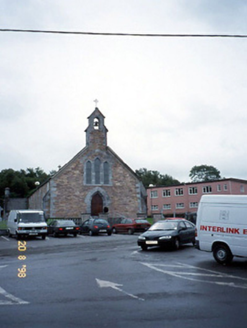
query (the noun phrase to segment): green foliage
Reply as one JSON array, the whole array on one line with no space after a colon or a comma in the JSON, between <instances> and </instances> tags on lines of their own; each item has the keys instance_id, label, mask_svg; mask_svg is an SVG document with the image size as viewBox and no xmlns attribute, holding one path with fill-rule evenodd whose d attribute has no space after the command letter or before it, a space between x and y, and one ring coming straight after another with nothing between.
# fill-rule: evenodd
<instances>
[{"instance_id":1,"label":"green foliage","mask_svg":"<svg viewBox=\"0 0 247 328\"><path fill-rule=\"evenodd\" d=\"M5 189L6 187L10 188L10 197L14 197L21 198L28 197L36 188L35 182L42 183L48 179L50 175L45 173L40 167L34 169L30 168L26 170L15 171L12 169L5 169L0 172L0 198L4 198Z\"/></svg>"},{"instance_id":2,"label":"green foliage","mask_svg":"<svg viewBox=\"0 0 247 328\"><path fill-rule=\"evenodd\" d=\"M206 165L200 165L198 166L194 166L190 171L189 177L191 178L192 182L198 182L216 180L221 179L220 172L219 170L212 166Z\"/></svg>"},{"instance_id":3,"label":"green foliage","mask_svg":"<svg viewBox=\"0 0 247 328\"><path fill-rule=\"evenodd\" d=\"M146 168L142 168L140 169L135 171L135 172L140 180L141 180L143 184L146 188L151 184L157 186L162 186L175 185L180 183L179 181L166 174L164 175L157 171L155 171L147 170Z\"/></svg>"}]
</instances>

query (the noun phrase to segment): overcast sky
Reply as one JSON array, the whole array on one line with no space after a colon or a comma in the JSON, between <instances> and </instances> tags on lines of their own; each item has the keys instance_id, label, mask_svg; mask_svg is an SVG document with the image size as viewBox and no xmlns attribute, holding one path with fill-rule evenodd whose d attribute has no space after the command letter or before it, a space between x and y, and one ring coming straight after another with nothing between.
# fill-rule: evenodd
<instances>
[{"instance_id":1,"label":"overcast sky","mask_svg":"<svg viewBox=\"0 0 247 328\"><path fill-rule=\"evenodd\" d=\"M99 100L98 107L105 117L105 124L108 129L108 144L133 170L144 168L172 176L182 182L190 182L189 173L193 165L213 165L221 172L221 176L247 179L247 144L246 140L247 124L247 38L174 38L99 36L0 32L0 170L11 168L15 170L40 167L47 173L65 164L85 146L85 130L88 125L88 117L95 108L94 98ZM0 0L0 28L91 32L207 34L247 34L247 2L243 0L104 0Z\"/></svg>"}]
</instances>

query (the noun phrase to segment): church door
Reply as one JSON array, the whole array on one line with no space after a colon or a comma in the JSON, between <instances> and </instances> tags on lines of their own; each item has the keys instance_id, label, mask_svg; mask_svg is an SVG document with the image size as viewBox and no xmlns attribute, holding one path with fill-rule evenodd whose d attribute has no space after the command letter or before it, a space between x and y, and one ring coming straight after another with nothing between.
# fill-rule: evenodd
<instances>
[{"instance_id":1,"label":"church door","mask_svg":"<svg viewBox=\"0 0 247 328\"><path fill-rule=\"evenodd\" d=\"M92 197L91 208L91 215L93 216L97 216L98 214L103 212L103 201L101 195L98 193L97 193Z\"/></svg>"}]
</instances>

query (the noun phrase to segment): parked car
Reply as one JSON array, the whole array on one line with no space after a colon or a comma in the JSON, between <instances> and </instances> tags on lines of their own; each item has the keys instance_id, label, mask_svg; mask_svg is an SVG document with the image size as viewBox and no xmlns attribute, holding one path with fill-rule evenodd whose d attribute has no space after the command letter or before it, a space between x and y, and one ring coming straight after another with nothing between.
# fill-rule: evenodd
<instances>
[{"instance_id":1,"label":"parked car","mask_svg":"<svg viewBox=\"0 0 247 328\"><path fill-rule=\"evenodd\" d=\"M150 247L155 246L165 247L170 245L176 249L179 249L181 245L191 243L195 244L195 234L196 228L194 224L186 220L176 219L170 220L164 220L158 221L151 226L147 231L139 236L137 243L143 250L147 250L149 246Z\"/></svg>"},{"instance_id":2,"label":"parked car","mask_svg":"<svg viewBox=\"0 0 247 328\"><path fill-rule=\"evenodd\" d=\"M150 228L151 225L147 220L143 219L136 219L126 218L122 218L119 223L114 224L112 225L112 229L113 233L124 232L129 234L133 234L136 232L143 232Z\"/></svg>"},{"instance_id":3,"label":"parked car","mask_svg":"<svg viewBox=\"0 0 247 328\"><path fill-rule=\"evenodd\" d=\"M106 233L109 235L111 235L112 231L112 229L108 221L104 219L99 218L93 219L93 218L85 221L80 227L80 232L83 233L88 233L90 236L97 235L100 233Z\"/></svg>"},{"instance_id":4,"label":"parked car","mask_svg":"<svg viewBox=\"0 0 247 328\"><path fill-rule=\"evenodd\" d=\"M48 234L50 234L56 237L60 235L62 235L66 236L69 234L75 235L73 236L76 237L80 231L80 227L79 226L75 224L73 220L52 220L48 225Z\"/></svg>"}]
</instances>

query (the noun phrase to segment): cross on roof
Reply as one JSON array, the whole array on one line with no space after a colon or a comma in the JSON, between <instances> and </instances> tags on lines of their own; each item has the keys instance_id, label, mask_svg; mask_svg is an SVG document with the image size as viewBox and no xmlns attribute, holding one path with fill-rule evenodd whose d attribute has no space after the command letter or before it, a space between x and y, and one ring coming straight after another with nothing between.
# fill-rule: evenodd
<instances>
[{"instance_id":1,"label":"cross on roof","mask_svg":"<svg viewBox=\"0 0 247 328\"><path fill-rule=\"evenodd\" d=\"M94 100L95 104L95 108L97 108L97 105L99 101L96 99Z\"/></svg>"}]
</instances>

